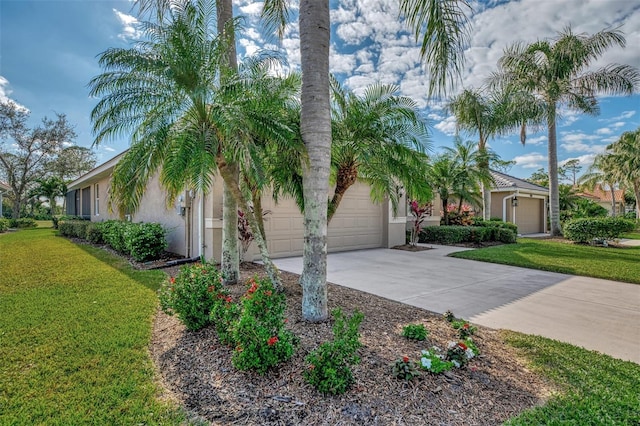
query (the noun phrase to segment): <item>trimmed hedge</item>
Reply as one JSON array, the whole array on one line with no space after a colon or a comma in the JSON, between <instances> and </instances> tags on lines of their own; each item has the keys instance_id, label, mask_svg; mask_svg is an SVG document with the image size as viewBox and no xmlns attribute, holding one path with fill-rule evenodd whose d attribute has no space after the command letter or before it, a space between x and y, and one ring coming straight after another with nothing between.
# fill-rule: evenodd
<instances>
[{"instance_id":1,"label":"trimmed hedge","mask_svg":"<svg viewBox=\"0 0 640 426\"><path fill-rule=\"evenodd\" d=\"M0 219L0 233L6 232L9 226L9 222L7 219L1 218Z\"/></svg>"},{"instance_id":2,"label":"trimmed hedge","mask_svg":"<svg viewBox=\"0 0 640 426\"><path fill-rule=\"evenodd\" d=\"M130 256L138 262L157 259L166 249L168 245L166 238L166 231L159 223L135 223L113 220L97 223L81 220L59 221L59 234L63 236L79 238L98 244L106 243L118 252Z\"/></svg>"},{"instance_id":3,"label":"trimmed hedge","mask_svg":"<svg viewBox=\"0 0 640 426\"><path fill-rule=\"evenodd\" d=\"M35 219L31 218L20 218L18 219L9 219L8 222L8 227L11 228L17 228L22 229L29 228L33 228L37 227L37 224Z\"/></svg>"},{"instance_id":4,"label":"trimmed hedge","mask_svg":"<svg viewBox=\"0 0 640 426\"><path fill-rule=\"evenodd\" d=\"M584 218L572 220L566 223L564 227L564 236L571 241L582 243L589 243L595 240L602 240L604 241L618 238L624 233L633 231L635 228L635 221L619 217L607 217L605 218Z\"/></svg>"},{"instance_id":5,"label":"trimmed hedge","mask_svg":"<svg viewBox=\"0 0 640 426\"><path fill-rule=\"evenodd\" d=\"M497 241L510 244L516 242L517 232L517 228L514 224L495 221L477 221L477 225L471 226L429 226L422 229L419 240L420 243L431 243L447 245L463 243L474 243L478 244L484 242Z\"/></svg>"}]
</instances>

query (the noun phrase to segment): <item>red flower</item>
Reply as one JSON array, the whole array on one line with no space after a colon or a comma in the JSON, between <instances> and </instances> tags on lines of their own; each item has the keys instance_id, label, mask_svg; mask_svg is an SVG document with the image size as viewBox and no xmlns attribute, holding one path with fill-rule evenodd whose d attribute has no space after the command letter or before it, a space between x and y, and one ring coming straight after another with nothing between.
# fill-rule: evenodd
<instances>
[{"instance_id":1,"label":"red flower","mask_svg":"<svg viewBox=\"0 0 640 426\"><path fill-rule=\"evenodd\" d=\"M267 290L266 292L265 290L265 294L266 296L270 296L272 295L272 291L271 290Z\"/></svg>"},{"instance_id":2,"label":"red flower","mask_svg":"<svg viewBox=\"0 0 640 426\"><path fill-rule=\"evenodd\" d=\"M465 323L463 326L463 329L469 329L470 326L469 323Z\"/></svg>"},{"instance_id":3,"label":"red flower","mask_svg":"<svg viewBox=\"0 0 640 426\"><path fill-rule=\"evenodd\" d=\"M174 277L170 277L169 281L170 281L171 284L175 284L175 279Z\"/></svg>"},{"instance_id":4,"label":"red flower","mask_svg":"<svg viewBox=\"0 0 640 426\"><path fill-rule=\"evenodd\" d=\"M467 344L466 346L463 342L459 342L458 345L461 348L466 351L468 349Z\"/></svg>"},{"instance_id":5,"label":"red flower","mask_svg":"<svg viewBox=\"0 0 640 426\"><path fill-rule=\"evenodd\" d=\"M272 346L279 341L277 336L274 336L267 340L267 342L268 346Z\"/></svg>"},{"instance_id":6,"label":"red flower","mask_svg":"<svg viewBox=\"0 0 640 426\"><path fill-rule=\"evenodd\" d=\"M253 283L247 292L249 294L250 294L254 293L257 289L258 288L257 283L253 282Z\"/></svg>"},{"instance_id":7,"label":"red flower","mask_svg":"<svg viewBox=\"0 0 640 426\"><path fill-rule=\"evenodd\" d=\"M209 286L207 290L210 292L213 292L215 289L215 287L213 286Z\"/></svg>"},{"instance_id":8,"label":"red flower","mask_svg":"<svg viewBox=\"0 0 640 426\"><path fill-rule=\"evenodd\" d=\"M287 323L288 321L288 320L286 317L284 320L284 323Z\"/></svg>"},{"instance_id":9,"label":"red flower","mask_svg":"<svg viewBox=\"0 0 640 426\"><path fill-rule=\"evenodd\" d=\"M409 361L409 358L406 356L403 357L403 362L406 363L410 362Z\"/></svg>"},{"instance_id":10,"label":"red flower","mask_svg":"<svg viewBox=\"0 0 640 426\"><path fill-rule=\"evenodd\" d=\"M232 301L232 300L231 296L227 296L225 300L227 303L231 303Z\"/></svg>"}]
</instances>

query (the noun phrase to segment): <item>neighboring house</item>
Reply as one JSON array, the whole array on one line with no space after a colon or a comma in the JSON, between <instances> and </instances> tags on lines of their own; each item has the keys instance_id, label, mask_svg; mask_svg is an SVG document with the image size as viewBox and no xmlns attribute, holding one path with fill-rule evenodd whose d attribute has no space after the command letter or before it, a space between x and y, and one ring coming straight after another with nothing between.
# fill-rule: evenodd
<instances>
[{"instance_id":1,"label":"neighboring house","mask_svg":"<svg viewBox=\"0 0 640 426\"><path fill-rule=\"evenodd\" d=\"M526 234L543 233L547 231L547 217L548 189L521 179L492 170L491 174L495 180L495 184L491 191L491 216L516 224L520 234Z\"/></svg>"},{"instance_id":2,"label":"neighboring house","mask_svg":"<svg viewBox=\"0 0 640 426\"><path fill-rule=\"evenodd\" d=\"M589 199L595 202L606 209L609 215L612 215L612 194L610 189L604 189L601 184L596 184L593 190L584 190L575 194L578 196ZM618 189L614 191L616 210L616 215L620 215L625 213L625 202L624 197L625 189Z\"/></svg>"},{"instance_id":3,"label":"neighboring house","mask_svg":"<svg viewBox=\"0 0 640 426\"><path fill-rule=\"evenodd\" d=\"M167 206L167 195L156 176L149 183L138 212L130 215L129 219L135 222L160 222L168 231L169 251L188 257L203 257L220 261L222 241L222 179L218 178L210 192L203 197L187 191L177 198L175 205ZM376 203L371 202L368 185L358 182L348 190L330 224L328 231L328 251L337 251L394 246L405 243L406 211L398 212L395 218L391 211L390 202ZM66 214L82 216L93 221L101 221L118 218L116 213L110 212L107 203L111 176L114 168L124 154L120 154L85 174L68 185ZM302 255L303 246L303 217L292 199L282 198L278 204L274 203L269 193L263 196L263 209L272 211L265 218L265 232L270 253L273 258ZM247 260L260 258L257 251L254 246L246 256Z\"/></svg>"},{"instance_id":4,"label":"neighboring house","mask_svg":"<svg viewBox=\"0 0 640 426\"><path fill-rule=\"evenodd\" d=\"M11 190L11 187L4 183L0 181L0 218L4 217L3 216L3 196Z\"/></svg>"}]
</instances>

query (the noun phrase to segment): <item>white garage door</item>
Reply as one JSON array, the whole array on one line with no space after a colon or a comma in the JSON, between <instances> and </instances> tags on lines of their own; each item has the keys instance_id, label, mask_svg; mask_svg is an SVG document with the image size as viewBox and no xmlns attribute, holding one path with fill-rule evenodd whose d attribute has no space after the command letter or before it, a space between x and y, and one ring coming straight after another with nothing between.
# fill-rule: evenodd
<instances>
[{"instance_id":1,"label":"white garage door","mask_svg":"<svg viewBox=\"0 0 640 426\"><path fill-rule=\"evenodd\" d=\"M518 207L516 207L516 220L518 228L518 232L523 235L536 233L540 233L544 231L543 222L543 200L532 198L525 198L526 194L522 196L518 197L519 203Z\"/></svg>"},{"instance_id":2,"label":"white garage door","mask_svg":"<svg viewBox=\"0 0 640 426\"><path fill-rule=\"evenodd\" d=\"M383 243L383 204L373 204L370 198L368 185L357 183L348 190L330 224L328 232L328 248L329 252L381 247ZM304 229L302 216L292 199L282 199L276 206L269 195L265 195L263 199L263 209L272 211L265 218L265 230L269 252L273 258L302 255Z\"/></svg>"}]
</instances>

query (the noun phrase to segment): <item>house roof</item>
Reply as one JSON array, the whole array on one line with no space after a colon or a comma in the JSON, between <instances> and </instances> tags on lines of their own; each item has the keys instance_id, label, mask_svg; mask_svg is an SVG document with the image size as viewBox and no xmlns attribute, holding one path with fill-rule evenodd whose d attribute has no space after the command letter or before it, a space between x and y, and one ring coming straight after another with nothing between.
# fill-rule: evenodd
<instances>
[{"instance_id":1,"label":"house roof","mask_svg":"<svg viewBox=\"0 0 640 426\"><path fill-rule=\"evenodd\" d=\"M548 189L539 185L534 184L530 182L493 170L489 170L494 180L494 187L492 188L492 192L520 191L536 193L548 194Z\"/></svg>"},{"instance_id":2,"label":"house roof","mask_svg":"<svg viewBox=\"0 0 640 426\"><path fill-rule=\"evenodd\" d=\"M120 160L126 151L125 151L105 162L99 165L93 169L72 182L67 186L69 191L79 189L84 186L90 185L93 181L98 180L102 178L111 174L114 167Z\"/></svg>"},{"instance_id":3,"label":"house roof","mask_svg":"<svg viewBox=\"0 0 640 426\"><path fill-rule=\"evenodd\" d=\"M608 189L603 189L601 184L596 184L593 190L585 190L577 194L577 195L596 200L600 202L606 202L611 203L612 201L611 191ZM625 189L618 189L614 191L616 202L624 202L624 197Z\"/></svg>"}]
</instances>

